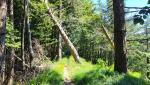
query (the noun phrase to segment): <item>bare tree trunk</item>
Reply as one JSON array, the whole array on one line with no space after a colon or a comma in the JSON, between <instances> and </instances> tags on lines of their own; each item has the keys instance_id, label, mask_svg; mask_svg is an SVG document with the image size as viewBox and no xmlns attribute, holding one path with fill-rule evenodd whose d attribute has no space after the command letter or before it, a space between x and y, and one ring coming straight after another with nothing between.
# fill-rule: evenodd
<instances>
[{"instance_id":1,"label":"bare tree trunk","mask_svg":"<svg viewBox=\"0 0 150 85\"><path fill-rule=\"evenodd\" d=\"M29 15L29 1L31 0L26 0L26 10L25 8L26 12L25 14L26 14L25 18L26 16L26 25L27 33L28 37L27 35L28 39L28 46L30 57L29 56L30 60L29 58L30 62L29 61L30 65L30 69L31 67L31 63L34 56L34 53L32 45L31 34L30 26Z\"/></svg>"},{"instance_id":2,"label":"bare tree trunk","mask_svg":"<svg viewBox=\"0 0 150 85\"><path fill-rule=\"evenodd\" d=\"M6 0L0 0L0 85L2 84L3 80L4 76L3 78L4 70L4 66L3 68L4 64L4 56L5 42L6 26L6 22L7 8Z\"/></svg>"},{"instance_id":3,"label":"bare tree trunk","mask_svg":"<svg viewBox=\"0 0 150 85\"><path fill-rule=\"evenodd\" d=\"M74 58L76 62L80 63L79 56L79 55L76 49L73 44L69 39L62 27L60 23L57 21L59 21L54 15L52 12L53 11L49 8L48 3L48 1L46 0L45 3L47 7L50 17L53 19L54 23L58 26L58 30L59 30L61 35L65 42L68 46L69 47Z\"/></svg>"},{"instance_id":4,"label":"bare tree trunk","mask_svg":"<svg viewBox=\"0 0 150 85\"><path fill-rule=\"evenodd\" d=\"M63 59L62 58L62 38L60 32L59 33L59 41L58 39L59 43L58 47L59 46L58 52L59 60ZM62 0L60 0L59 3L59 10L61 10L62 8ZM59 18L63 17L61 16L61 12L59 11ZM62 22L61 21L61 23L62 23Z\"/></svg>"},{"instance_id":5,"label":"bare tree trunk","mask_svg":"<svg viewBox=\"0 0 150 85\"><path fill-rule=\"evenodd\" d=\"M25 35L24 37L25 31L25 17L23 17L23 27L21 31L21 55L22 65L22 69L24 72L25 68L25 56L24 47ZM25 5L24 8L25 10Z\"/></svg>"},{"instance_id":6,"label":"bare tree trunk","mask_svg":"<svg viewBox=\"0 0 150 85\"><path fill-rule=\"evenodd\" d=\"M8 83L10 84L8 85L13 85L13 82L14 78L13 80L14 76L14 70L15 56L15 52L14 48L11 48L11 55L10 56L11 60L11 64L10 67L11 65L10 76L9 75L10 79ZM13 0L9 0L10 2L10 9L9 7L10 11L10 18L12 26L13 31L14 29L14 14L13 10L14 12L13 8L14 10ZM13 43L14 41L14 33L12 33L12 39L11 39Z\"/></svg>"},{"instance_id":7,"label":"bare tree trunk","mask_svg":"<svg viewBox=\"0 0 150 85\"><path fill-rule=\"evenodd\" d=\"M59 49L58 57L59 55L59 60L63 59L62 58L62 38L60 32L59 35L59 48L58 51Z\"/></svg>"},{"instance_id":8,"label":"bare tree trunk","mask_svg":"<svg viewBox=\"0 0 150 85\"><path fill-rule=\"evenodd\" d=\"M11 51L10 52L7 57L6 59L9 59L5 61L8 63L6 63L7 65L6 64L7 68L6 77L3 83L3 84L7 84L5 85L10 84L8 85L13 85L14 70L14 68L15 56L15 52L13 48L9 48L11 49L7 51ZM14 29L14 19L13 6L13 0L8 0L8 4L7 2L8 6L7 9L8 7L8 13L12 27L13 31ZM12 35L11 41L14 42L14 33L12 33L12 34L11 37Z\"/></svg>"},{"instance_id":9,"label":"bare tree trunk","mask_svg":"<svg viewBox=\"0 0 150 85\"><path fill-rule=\"evenodd\" d=\"M127 71L127 61L126 56L125 41L125 35L126 31L124 25L125 27L125 23L124 10L124 0L113 0L113 4L114 18L114 37L115 53L115 63L114 70L119 72L122 73L122 72L126 73Z\"/></svg>"},{"instance_id":10,"label":"bare tree trunk","mask_svg":"<svg viewBox=\"0 0 150 85\"><path fill-rule=\"evenodd\" d=\"M24 41L24 45L25 43L24 48L25 48L24 51L25 51L27 56L24 57L28 58L30 59L26 59L30 61L28 62L26 62L30 64L30 68L31 67L31 63L34 56L34 54L32 46L31 33L30 27L29 16L29 0L24 0L24 10L25 14L24 15L25 21L24 25L25 27L25 31L24 36L26 41Z\"/></svg>"},{"instance_id":11,"label":"bare tree trunk","mask_svg":"<svg viewBox=\"0 0 150 85\"><path fill-rule=\"evenodd\" d=\"M6 72L4 83L3 81L3 85L13 85L14 69L14 63L15 59L14 61L15 55L15 54L14 50L10 48L9 50L8 48L6 54L7 52L6 62L6 67L5 74Z\"/></svg>"}]
</instances>

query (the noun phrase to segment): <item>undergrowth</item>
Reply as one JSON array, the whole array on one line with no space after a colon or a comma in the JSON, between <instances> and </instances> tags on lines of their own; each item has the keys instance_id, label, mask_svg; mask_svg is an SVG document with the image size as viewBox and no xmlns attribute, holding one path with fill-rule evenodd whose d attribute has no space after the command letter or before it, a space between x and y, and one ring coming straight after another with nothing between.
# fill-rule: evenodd
<instances>
[{"instance_id":1,"label":"undergrowth","mask_svg":"<svg viewBox=\"0 0 150 85\"><path fill-rule=\"evenodd\" d=\"M121 74L107 70L108 69L97 69L95 70L94 70L87 72L86 73L75 76L74 81L75 85L149 85L148 82L147 82L144 80L140 78L135 76L135 75L133 76L129 74Z\"/></svg>"},{"instance_id":2,"label":"undergrowth","mask_svg":"<svg viewBox=\"0 0 150 85\"><path fill-rule=\"evenodd\" d=\"M56 62L54 62L52 67L50 69L46 70L45 71L41 73L36 77L31 80L29 85L64 85L63 80L63 76L64 66L67 66L70 78L71 78L72 82L76 85L150 85L150 82L147 81L141 78L141 73L137 72L128 71L128 73L126 74L120 74L116 72L113 71L113 65L109 67L105 65L105 62L101 60L99 60L99 63L95 65L94 65L89 62L87 62L83 59L81 59L82 64L77 64L73 59L72 57L68 58L64 58L60 61Z\"/></svg>"},{"instance_id":3,"label":"undergrowth","mask_svg":"<svg viewBox=\"0 0 150 85\"><path fill-rule=\"evenodd\" d=\"M27 85L63 85L63 80L62 76L55 71L48 69L50 70L45 70L45 71L40 73L37 77L32 79Z\"/></svg>"}]
</instances>

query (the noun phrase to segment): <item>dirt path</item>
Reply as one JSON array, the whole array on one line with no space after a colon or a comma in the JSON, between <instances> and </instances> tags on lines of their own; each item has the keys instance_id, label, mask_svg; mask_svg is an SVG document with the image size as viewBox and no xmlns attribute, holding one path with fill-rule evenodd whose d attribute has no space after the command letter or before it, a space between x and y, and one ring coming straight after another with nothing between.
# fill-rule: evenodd
<instances>
[{"instance_id":1,"label":"dirt path","mask_svg":"<svg viewBox=\"0 0 150 85\"><path fill-rule=\"evenodd\" d=\"M72 82L70 77L69 76L68 68L66 64L64 67L64 85L74 85Z\"/></svg>"}]
</instances>

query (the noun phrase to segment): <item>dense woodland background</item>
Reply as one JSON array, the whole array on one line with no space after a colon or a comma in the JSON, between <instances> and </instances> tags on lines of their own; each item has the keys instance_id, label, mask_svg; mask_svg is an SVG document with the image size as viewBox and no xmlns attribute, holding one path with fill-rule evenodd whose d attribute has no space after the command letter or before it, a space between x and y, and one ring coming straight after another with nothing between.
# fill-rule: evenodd
<instances>
[{"instance_id":1,"label":"dense woodland background","mask_svg":"<svg viewBox=\"0 0 150 85\"><path fill-rule=\"evenodd\" d=\"M106 4L103 3L103 0L98 0L97 4L95 4L90 0L0 0L0 85L58 85L150 85L150 41L149 17L150 11L150 7L147 6L143 7L126 7L123 0L106 0ZM64 76L63 77L63 73L69 75L69 78ZM71 72L68 74L66 73Z\"/></svg>"}]
</instances>

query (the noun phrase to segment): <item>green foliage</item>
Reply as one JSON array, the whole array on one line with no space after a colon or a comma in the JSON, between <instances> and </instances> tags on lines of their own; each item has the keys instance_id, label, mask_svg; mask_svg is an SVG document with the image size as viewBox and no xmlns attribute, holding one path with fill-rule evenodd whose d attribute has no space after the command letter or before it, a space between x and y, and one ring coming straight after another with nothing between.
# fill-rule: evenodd
<instances>
[{"instance_id":1,"label":"green foliage","mask_svg":"<svg viewBox=\"0 0 150 85\"><path fill-rule=\"evenodd\" d=\"M150 54L145 52L140 52L142 51L134 50L136 51L131 51L128 55L128 68L134 71L137 71L142 73L142 77L145 77L146 75L146 71L147 73L149 66L148 68L148 64L146 64L146 58L150 56Z\"/></svg>"},{"instance_id":2,"label":"green foliage","mask_svg":"<svg viewBox=\"0 0 150 85\"><path fill-rule=\"evenodd\" d=\"M149 85L149 82L145 80L144 81L141 77L141 74L137 72L130 72L127 74L121 74L114 72L110 70L110 67L104 66L104 67L100 65L100 68L98 65L97 69L94 69L88 72L83 73L79 75L76 75L74 79L74 81L75 85Z\"/></svg>"},{"instance_id":3,"label":"green foliage","mask_svg":"<svg viewBox=\"0 0 150 85\"><path fill-rule=\"evenodd\" d=\"M27 85L63 85L63 80L62 76L55 71L50 69L51 70L47 69L49 70L46 70L42 72L36 77L31 80Z\"/></svg>"},{"instance_id":4,"label":"green foliage","mask_svg":"<svg viewBox=\"0 0 150 85\"><path fill-rule=\"evenodd\" d=\"M150 4L150 0L148 0L148 4Z\"/></svg>"},{"instance_id":5,"label":"green foliage","mask_svg":"<svg viewBox=\"0 0 150 85\"><path fill-rule=\"evenodd\" d=\"M63 85L63 72L64 66L67 66L69 74L69 76L74 84L77 85L149 85L149 82L141 78L141 73L137 72L128 71L128 73L126 74L120 74L113 71L113 65L109 67L106 66L104 61L103 60L99 60L99 63L97 65L93 65L89 62L87 62L83 59L81 59L82 63L81 64L77 64L73 59L71 55L69 58L64 58L60 61L59 62L55 62L53 66L50 70L47 70L43 72L35 78L32 81L31 79L30 85Z\"/></svg>"},{"instance_id":6,"label":"green foliage","mask_svg":"<svg viewBox=\"0 0 150 85\"><path fill-rule=\"evenodd\" d=\"M81 58L80 57L80 61L83 63L80 64L76 63L71 55L70 58L66 61L68 61L67 64L69 71L70 74L69 74L72 79L74 79L74 77L78 75L82 75L83 73L88 72L94 69L95 69L95 65L92 65L91 62L86 62L85 59ZM83 70L83 68L84 68L84 69Z\"/></svg>"},{"instance_id":7,"label":"green foliage","mask_svg":"<svg viewBox=\"0 0 150 85\"><path fill-rule=\"evenodd\" d=\"M135 15L134 16L134 24L136 24L140 23L142 26L144 23L144 19L146 19L150 13L150 8L147 6L143 7L139 12L139 14Z\"/></svg>"},{"instance_id":8,"label":"green foliage","mask_svg":"<svg viewBox=\"0 0 150 85\"><path fill-rule=\"evenodd\" d=\"M84 47L84 42L87 42L87 45L89 45L87 48L91 46L88 44L93 44L95 45L94 49L97 50L100 44L107 44L107 42L100 32L96 30L100 30L100 26L101 20L100 15L94 12L95 9L92 7L94 6L91 1L92 0L76 0L78 1L64 0L62 2L62 9L59 9L60 1L58 0L54 0L49 2L50 7L54 9L54 14L58 19L58 20L62 21L62 25L66 33L69 37L69 38L73 43L75 46L79 51L83 49L81 48ZM50 47L50 45L56 44L58 41L57 39L53 38L52 37L52 36L56 36L58 34L52 34L52 28L54 25L53 21L50 18L47 13L47 9L42 1L38 0L39 1L33 0L32 0L30 4L30 22L32 34L32 38L36 38L40 40L40 42L46 49ZM64 49L65 47L66 49L66 45L62 44ZM102 45L104 48L108 46ZM65 52L65 49L62 50Z\"/></svg>"},{"instance_id":9,"label":"green foliage","mask_svg":"<svg viewBox=\"0 0 150 85\"><path fill-rule=\"evenodd\" d=\"M142 76L141 73L137 72L132 72L129 70L128 69L128 74L133 77L138 78L140 78Z\"/></svg>"},{"instance_id":10,"label":"green foliage","mask_svg":"<svg viewBox=\"0 0 150 85\"><path fill-rule=\"evenodd\" d=\"M30 82L27 82L27 85L63 85L63 76L65 59L61 60L63 61L58 62L54 62L54 63L50 65L50 68L43 71L35 77L30 80Z\"/></svg>"},{"instance_id":11,"label":"green foliage","mask_svg":"<svg viewBox=\"0 0 150 85\"><path fill-rule=\"evenodd\" d=\"M12 23L9 18L7 18L7 22L6 29L7 32L6 37L6 47L9 48L14 48L15 49L20 48L21 44L20 39L19 35L18 37L19 31L16 29L15 29L13 25L12 24Z\"/></svg>"},{"instance_id":12,"label":"green foliage","mask_svg":"<svg viewBox=\"0 0 150 85\"><path fill-rule=\"evenodd\" d=\"M50 19L50 18L47 13L47 9L44 3L40 2L41 3L37 3L37 1L32 1L32 3L30 5L30 20L32 35L32 37L39 39L41 43L47 46L51 43L52 39L50 38L51 34L51 31L53 23Z\"/></svg>"},{"instance_id":13,"label":"green foliage","mask_svg":"<svg viewBox=\"0 0 150 85\"><path fill-rule=\"evenodd\" d=\"M101 68L106 66L106 64L102 59L98 59L98 63L97 63L99 67L100 65Z\"/></svg>"}]
</instances>

